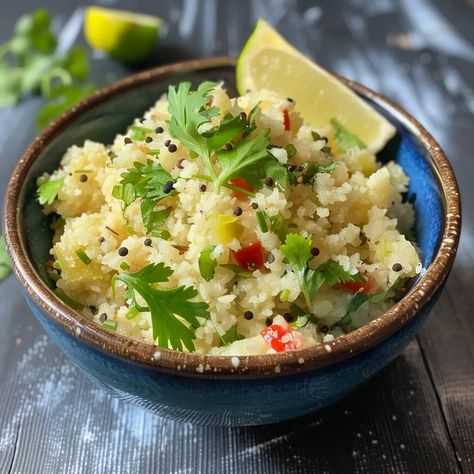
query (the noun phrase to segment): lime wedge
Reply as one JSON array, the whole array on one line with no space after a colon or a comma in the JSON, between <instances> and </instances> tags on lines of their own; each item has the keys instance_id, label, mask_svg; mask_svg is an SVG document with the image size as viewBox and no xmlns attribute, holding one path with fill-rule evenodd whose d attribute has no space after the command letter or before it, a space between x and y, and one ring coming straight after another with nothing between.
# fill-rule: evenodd
<instances>
[{"instance_id":1,"label":"lime wedge","mask_svg":"<svg viewBox=\"0 0 474 474\"><path fill-rule=\"evenodd\" d=\"M359 138L373 152L380 151L395 133L395 127L338 79L305 57L288 43L264 20L260 19L238 58L236 74L238 91L242 94L247 90L269 89L285 97L291 97L296 103L296 109L302 116L305 121L314 127L322 127L330 123L331 119L336 119L348 130Z\"/></svg>"},{"instance_id":2,"label":"lime wedge","mask_svg":"<svg viewBox=\"0 0 474 474\"><path fill-rule=\"evenodd\" d=\"M87 41L91 47L106 52L119 61L127 63L139 62L147 58L155 49L162 20L156 17L124 11L93 6L86 8L84 23L84 33Z\"/></svg>"}]
</instances>

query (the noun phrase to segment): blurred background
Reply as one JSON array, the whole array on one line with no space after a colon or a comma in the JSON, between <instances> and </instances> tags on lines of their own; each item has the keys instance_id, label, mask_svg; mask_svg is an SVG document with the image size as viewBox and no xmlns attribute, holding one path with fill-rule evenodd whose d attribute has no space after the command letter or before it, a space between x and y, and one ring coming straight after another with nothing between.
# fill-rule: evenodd
<instances>
[{"instance_id":1,"label":"blurred background","mask_svg":"<svg viewBox=\"0 0 474 474\"><path fill-rule=\"evenodd\" d=\"M464 224L460 250L445 293L418 337L398 359L354 395L317 415L272 427L213 429L183 425L154 417L140 408L115 400L91 383L49 341L25 307L12 276L0 285L1 316L6 328L0 332L0 472L236 472L473 472L474 362L474 320L470 315L474 302L471 288L474 277L474 191L473 187L474 105L474 0L340 0L336 1L272 0L219 1L215 0L97 1L97 5L156 15L163 20L156 46L149 58L131 66L112 59L107 53L90 48L83 36L83 13L88 4L77 0L3 1L0 19L0 44L12 37L17 18L42 6L50 12L60 54L65 54L77 44L85 47L75 65L88 60L91 69L83 73L85 82L99 87L138 70L184 59L222 55L238 55L259 16L269 20L294 46L326 68L377 90L403 106L435 136L453 164L463 194ZM0 91L11 90L13 99L0 110L0 193L3 197L7 180L20 154L37 133L36 115L46 101L36 93L18 93L15 76L6 74L0 63Z\"/></svg>"}]
</instances>

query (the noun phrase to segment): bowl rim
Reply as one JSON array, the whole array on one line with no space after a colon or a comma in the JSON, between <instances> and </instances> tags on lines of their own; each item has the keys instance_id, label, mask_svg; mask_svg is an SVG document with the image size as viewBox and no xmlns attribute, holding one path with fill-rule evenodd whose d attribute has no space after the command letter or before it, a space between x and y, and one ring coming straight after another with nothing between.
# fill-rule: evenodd
<instances>
[{"instance_id":1,"label":"bowl rim","mask_svg":"<svg viewBox=\"0 0 474 474\"><path fill-rule=\"evenodd\" d=\"M102 88L64 113L37 136L25 151L14 169L6 190L4 210L4 225L7 248L13 263L14 273L26 293L43 311L54 324L58 324L66 333L100 352L156 371L182 376L217 379L258 378L298 373L322 368L337 363L371 348L397 331L415 316L422 306L431 300L446 278L455 258L460 235L461 217L461 207L459 191L451 165L439 145L420 123L398 105L384 96L354 81L337 76L343 82L359 94L373 101L398 120L420 140L441 184L446 208L444 217L445 227L439 247L431 265L405 296L381 316L356 330L326 343L295 351L264 355L242 356L213 356L175 351L137 341L109 332L63 303L41 279L28 257L22 234L21 215L19 200L23 183L30 168L45 146L66 129L73 121L90 108L129 89L179 73L235 66L235 57L222 56L181 62L158 67L131 75Z\"/></svg>"}]
</instances>

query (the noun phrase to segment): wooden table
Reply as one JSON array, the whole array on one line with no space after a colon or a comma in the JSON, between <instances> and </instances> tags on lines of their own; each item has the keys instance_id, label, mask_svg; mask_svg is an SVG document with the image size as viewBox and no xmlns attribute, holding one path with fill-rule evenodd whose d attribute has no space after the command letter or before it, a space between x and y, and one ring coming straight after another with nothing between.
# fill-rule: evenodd
<instances>
[{"instance_id":1,"label":"wooden table","mask_svg":"<svg viewBox=\"0 0 474 474\"><path fill-rule=\"evenodd\" d=\"M214 0L129 1L117 2L119 7L155 13L168 22L155 64L191 57L238 53L259 15L267 18L298 48L332 70L382 92L405 107L433 133L448 154L458 176L464 202L464 225L459 254L444 294L423 330L400 357L352 396L315 415L273 426L235 429L198 427L163 420L133 405L112 398L84 376L48 339L25 305L13 276L0 285L0 473L223 473L327 473L474 472L474 236L474 156L474 5L472 0L443 1L439 0L328 1L317 2L287 0L226 2ZM20 154L35 133L32 118L41 101L29 98L14 108L0 111L0 192L3 196L8 177ZM77 41L82 42L80 1L49 1L44 2L55 14L63 48ZM34 8L38 2L32 0L2 4L0 40L7 38L18 15ZM93 54L93 78L99 85L130 72L97 53ZM113 5L114 0L103 0L102 4Z\"/></svg>"}]
</instances>

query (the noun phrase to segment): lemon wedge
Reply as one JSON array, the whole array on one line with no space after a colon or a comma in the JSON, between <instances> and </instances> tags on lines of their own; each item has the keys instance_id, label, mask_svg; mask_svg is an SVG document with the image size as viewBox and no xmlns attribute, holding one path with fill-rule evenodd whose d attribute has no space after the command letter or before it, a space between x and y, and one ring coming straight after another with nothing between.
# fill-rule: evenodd
<instances>
[{"instance_id":1,"label":"lemon wedge","mask_svg":"<svg viewBox=\"0 0 474 474\"><path fill-rule=\"evenodd\" d=\"M248 90L268 89L286 97L290 97L296 102L295 107L307 123L314 127L322 127L330 123L331 119L335 118L348 130L358 136L371 152L379 152L396 132L396 128L337 78L308 59L288 43L265 21L260 19L238 58L236 70L237 87L241 96Z\"/></svg>"},{"instance_id":2,"label":"lemon wedge","mask_svg":"<svg viewBox=\"0 0 474 474\"><path fill-rule=\"evenodd\" d=\"M91 47L106 52L119 61L127 63L139 62L147 58L155 49L159 32L162 22L160 18L131 12L93 6L86 8L84 23L84 36Z\"/></svg>"}]
</instances>

